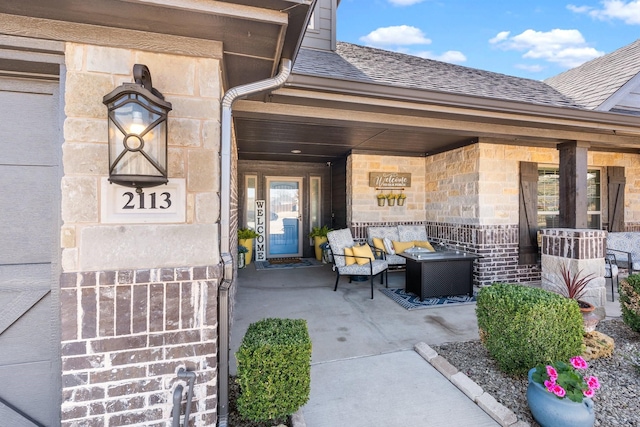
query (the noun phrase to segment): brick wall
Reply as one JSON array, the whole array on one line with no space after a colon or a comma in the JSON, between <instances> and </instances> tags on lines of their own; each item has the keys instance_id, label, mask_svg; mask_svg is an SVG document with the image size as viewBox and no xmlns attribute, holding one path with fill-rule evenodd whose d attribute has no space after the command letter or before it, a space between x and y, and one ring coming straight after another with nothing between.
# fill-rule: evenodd
<instances>
[{"instance_id":1,"label":"brick wall","mask_svg":"<svg viewBox=\"0 0 640 427\"><path fill-rule=\"evenodd\" d=\"M215 425L217 412L216 367L217 340L217 288L222 273L217 266L63 273L61 277L62 331L62 426L171 426L172 391L179 382L175 374L181 366L197 373L194 390L191 421L198 425Z\"/></svg>"}]
</instances>

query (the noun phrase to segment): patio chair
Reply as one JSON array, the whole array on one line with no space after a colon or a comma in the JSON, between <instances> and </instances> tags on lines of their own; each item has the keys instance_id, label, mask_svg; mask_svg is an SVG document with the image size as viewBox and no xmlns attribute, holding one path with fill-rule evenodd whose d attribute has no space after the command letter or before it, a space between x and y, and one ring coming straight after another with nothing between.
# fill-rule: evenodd
<instances>
[{"instance_id":1,"label":"patio chair","mask_svg":"<svg viewBox=\"0 0 640 427\"><path fill-rule=\"evenodd\" d=\"M356 245L349 229L333 230L327 234L328 243L333 257L333 268L337 274L334 291L337 291L338 283L342 275L350 275L350 284L353 276L370 276L371 290L371 299L374 299L373 288L374 276L380 275L381 280L381 284L385 283L388 287L388 279L387 275L388 267L388 262L384 259L372 259L367 256L345 254L345 249L351 249ZM373 250L369 246L365 244L366 248L362 247L364 251L367 247L373 254Z\"/></svg>"},{"instance_id":2,"label":"patio chair","mask_svg":"<svg viewBox=\"0 0 640 427\"><path fill-rule=\"evenodd\" d=\"M616 289L619 284L618 274L619 270L617 263L616 256L612 253L608 252L605 256L605 273L604 278L611 281L611 297L612 303L614 300L614 278Z\"/></svg>"}]
</instances>

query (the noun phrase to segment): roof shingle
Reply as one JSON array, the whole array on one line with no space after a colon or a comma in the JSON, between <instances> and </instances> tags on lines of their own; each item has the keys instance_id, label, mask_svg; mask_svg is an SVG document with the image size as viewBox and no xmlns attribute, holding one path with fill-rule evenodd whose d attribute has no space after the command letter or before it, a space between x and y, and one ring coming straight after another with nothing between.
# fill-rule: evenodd
<instances>
[{"instance_id":1,"label":"roof shingle","mask_svg":"<svg viewBox=\"0 0 640 427\"><path fill-rule=\"evenodd\" d=\"M443 92L562 107L582 108L569 98L544 82L505 75L385 50L361 46L339 41L335 52L301 48L294 67L294 73L345 80L351 80L399 87L421 89Z\"/></svg>"},{"instance_id":2,"label":"roof shingle","mask_svg":"<svg viewBox=\"0 0 640 427\"><path fill-rule=\"evenodd\" d=\"M634 76L640 72L640 38L634 42L615 51L587 62L577 67L545 80L545 82L573 99L587 108L595 109L609 98Z\"/></svg>"}]
</instances>

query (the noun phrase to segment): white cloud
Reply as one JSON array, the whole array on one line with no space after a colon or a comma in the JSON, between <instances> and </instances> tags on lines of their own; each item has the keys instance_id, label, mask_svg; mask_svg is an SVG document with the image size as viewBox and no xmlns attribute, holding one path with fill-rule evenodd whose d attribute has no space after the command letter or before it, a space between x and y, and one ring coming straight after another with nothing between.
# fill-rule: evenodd
<instances>
[{"instance_id":1,"label":"white cloud","mask_svg":"<svg viewBox=\"0 0 640 427\"><path fill-rule=\"evenodd\" d=\"M602 20L618 19L629 25L640 25L640 0L625 1L621 0L605 0L600 3L604 6L600 9L587 6L577 6L571 5L567 6L568 9L577 13L588 13L591 17Z\"/></svg>"},{"instance_id":2,"label":"white cloud","mask_svg":"<svg viewBox=\"0 0 640 427\"><path fill-rule=\"evenodd\" d=\"M420 3L425 0L388 0L392 5L397 6L408 6Z\"/></svg>"},{"instance_id":3,"label":"white cloud","mask_svg":"<svg viewBox=\"0 0 640 427\"><path fill-rule=\"evenodd\" d=\"M510 31L503 31L499 33L494 37L488 41L492 44L495 44L507 39L510 33Z\"/></svg>"},{"instance_id":4,"label":"white cloud","mask_svg":"<svg viewBox=\"0 0 640 427\"><path fill-rule=\"evenodd\" d=\"M430 44L431 40L425 37L424 33L418 28L412 26L402 25L401 26L381 27L360 38L361 41L373 46L405 45L424 44Z\"/></svg>"},{"instance_id":5,"label":"white cloud","mask_svg":"<svg viewBox=\"0 0 640 427\"><path fill-rule=\"evenodd\" d=\"M531 64L533 65L525 64L517 64L513 67L524 70L529 72L536 73L543 71L545 68L544 66L537 64Z\"/></svg>"},{"instance_id":6,"label":"white cloud","mask_svg":"<svg viewBox=\"0 0 640 427\"><path fill-rule=\"evenodd\" d=\"M556 29L546 32L529 29L510 38L506 32L500 33L489 42L504 50L524 51L523 58L539 59L558 64L566 68L572 68L604 54L589 46L580 32L574 29L568 30Z\"/></svg>"},{"instance_id":7,"label":"white cloud","mask_svg":"<svg viewBox=\"0 0 640 427\"><path fill-rule=\"evenodd\" d=\"M418 52L415 55L423 58L432 59L444 62L458 64L463 63L467 61L467 57L463 53L459 51L447 51L442 54L437 55L430 51L424 51Z\"/></svg>"}]
</instances>

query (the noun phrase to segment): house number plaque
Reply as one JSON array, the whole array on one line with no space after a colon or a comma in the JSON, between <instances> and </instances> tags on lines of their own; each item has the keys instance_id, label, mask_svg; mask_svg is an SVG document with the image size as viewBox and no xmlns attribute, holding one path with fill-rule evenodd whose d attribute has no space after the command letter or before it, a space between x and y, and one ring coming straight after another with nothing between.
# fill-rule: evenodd
<instances>
[{"instance_id":1,"label":"house number plaque","mask_svg":"<svg viewBox=\"0 0 640 427\"><path fill-rule=\"evenodd\" d=\"M107 178L103 178L101 184L101 223L185 223L185 214L186 204L184 179L171 179L166 185L144 188L142 192L138 193L135 188L126 187L109 183Z\"/></svg>"}]
</instances>

